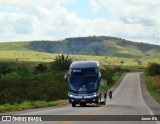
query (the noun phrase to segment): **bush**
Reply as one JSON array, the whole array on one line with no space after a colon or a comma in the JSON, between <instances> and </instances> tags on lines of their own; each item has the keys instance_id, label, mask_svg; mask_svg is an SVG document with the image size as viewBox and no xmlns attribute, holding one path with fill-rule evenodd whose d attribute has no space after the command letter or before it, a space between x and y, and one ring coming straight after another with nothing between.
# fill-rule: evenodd
<instances>
[{"instance_id":1,"label":"bush","mask_svg":"<svg viewBox=\"0 0 160 124\"><path fill-rule=\"evenodd\" d=\"M4 74L12 72L13 69L10 67L9 66L9 65L5 63L1 63L0 66L0 74L6 75Z\"/></svg>"},{"instance_id":2,"label":"bush","mask_svg":"<svg viewBox=\"0 0 160 124\"><path fill-rule=\"evenodd\" d=\"M100 70L102 79L106 79L107 77L107 73L105 68L101 66L100 65Z\"/></svg>"},{"instance_id":3,"label":"bush","mask_svg":"<svg viewBox=\"0 0 160 124\"><path fill-rule=\"evenodd\" d=\"M116 73L117 72L121 72L123 70L119 67L117 66L113 68L113 72Z\"/></svg>"},{"instance_id":4,"label":"bush","mask_svg":"<svg viewBox=\"0 0 160 124\"><path fill-rule=\"evenodd\" d=\"M107 67L106 68L106 78L108 83L112 82L113 81L112 78L114 74L113 70L111 68Z\"/></svg>"},{"instance_id":5,"label":"bush","mask_svg":"<svg viewBox=\"0 0 160 124\"><path fill-rule=\"evenodd\" d=\"M9 74L3 75L1 76L0 85L0 95L1 101L0 99L0 104L11 103L9 104L21 103L24 101L31 101L40 100L51 101L56 100L63 99L67 98L68 85L64 81L63 77L64 77L65 72L49 72L37 73L29 72L25 72L26 76L25 76L17 71L18 72L7 73Z\"/></svg>"},{"instance_id":6,"label":"bush","mask_svg":"<svg viewBox=\"0 0 160 124\"><path fill-rule=\"evenodd\" d=\"M48 68L47 68L46 64L38 64L34 69L35 72L46 72Z\"/></svg>"},{"instance_id":7,"label":"bush","mask_svg":"<svg viewBox=\"0 0 160 124\"><path fill-rule=\"evenodd\" d=\"M146 71L148 72L146 73L152 76L155 75L159 75L160 73L160 64L156 63L150 63L147 68Z\"/></svg>"},{"instance_id":8,"label":"bush","mask_svg":"<svg viewBox=\"0 0 160 124\"><path fill-rule=\"evenodd\" d=\"M101 73L102 79L106 79L108 83L111 82L112 82L112 78L114 74L113 70L111 68L107 67L103 68L105 67L100 67L100 71Z\"/></svg>"}]
</instances>

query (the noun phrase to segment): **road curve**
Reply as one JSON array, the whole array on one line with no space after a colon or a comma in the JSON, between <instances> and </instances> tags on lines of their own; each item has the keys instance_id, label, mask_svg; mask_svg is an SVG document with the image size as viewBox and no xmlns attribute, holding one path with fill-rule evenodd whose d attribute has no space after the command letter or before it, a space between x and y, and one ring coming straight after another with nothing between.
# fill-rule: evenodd
<instances>
[{"instance_id":1,"label":"road curve","mask_svg":"<svg viewBox=\"0 0 160 124\"><path fill-rule=\"evenodd\" d=\"M126 75L118 87L113 93L113 98L111 99L107 98L106 104L105 106L97 107L88 107L90 106L85 107L81 107L79 106L74 108L69 105L64 106L60 107L54 107L50 109L38 109L27 112L27 111L22 112L18 112L8 113L11 114L15 114L34 115L153 115L153 113L152 111L143 100L140 82L140 73L127 73ZM121 124L131 123L142 124L159 124L159 121L134 121L130 122L124 121L126 122L120 121L106 121L108 122L102 121L98 122L94 121L88 121L87 123L95 124L100 123L108 123L112 124L116 123ZM86 122L69 121L65 121L59 122L55 121L53 122L38 122L38 124L45 124L43 123L52 124L70 124L75 123L79 124L83 123L85 124ZM7 122L7 124L18 124L21 122ZM34 124L36 123L37 124L36 122L30 123L32 122L22 122L29 124L29 123ZM2 124L6 124L6 122L1 122Z\"/></svg>"}]
</instances>

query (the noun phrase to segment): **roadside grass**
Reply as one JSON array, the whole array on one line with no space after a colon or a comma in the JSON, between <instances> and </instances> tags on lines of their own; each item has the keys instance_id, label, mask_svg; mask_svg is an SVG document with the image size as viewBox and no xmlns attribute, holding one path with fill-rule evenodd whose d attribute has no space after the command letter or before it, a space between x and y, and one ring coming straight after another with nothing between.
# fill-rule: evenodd
<instances>
[{"instance_id":1,"label":"roadside grass","mask_svg":"<svg viewBox=\"0 0 160 124\"><path fill-rule=\"evenodd\" d=\"M155 76L149 77L150 76L145 76L145 80L146 82L147 88L150 93L157 102L160 103L160 74L159 76Z\"/></svg>"},{"instance_id":2,"label":"roadside grass","mask_svg":"<svg viewBox=\"0 0 160 124\"><path fill-rule=\"evenodd\" d=\"M156 76L151 77L151 80L153 80L153 86L156 87L157 90L160 91L160 75L156 75Z\"/></svg>"},{"instance_id":3,"label":"roadside grass","mask_svg":"<svg viewBox=\"0 0 160 124\"><path fill-rule=\"evenodd\" d=\"M59 100L55 101L48 102L44 101L24 101L23 103L19 104L12 104L14 105L8 104L0 105L0 113L4 112L17 111L29 109L38 108L52 106L56 106L66 104L68 103L68 100Z\"/></svg>"},{"instance_id":4,"label":"roadside grass","mask_svg":"<svg viewBox=\"0 0 160 124\"><path fill-rule=\"evenodd\" d=\"M124 73L122 72L117 72L117 74L116 72L112 78L112 82L108 83L107 88L107 90L111 88L120 78Z\"/></svg>"}]
</instances>

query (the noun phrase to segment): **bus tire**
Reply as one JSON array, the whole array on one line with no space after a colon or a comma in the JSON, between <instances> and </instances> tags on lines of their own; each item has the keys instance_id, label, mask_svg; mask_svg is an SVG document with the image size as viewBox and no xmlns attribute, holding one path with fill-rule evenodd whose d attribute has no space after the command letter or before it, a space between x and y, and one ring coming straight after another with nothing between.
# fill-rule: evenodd
<instances>
[{"instance_id":1,"label":"bus tire","mask_svg":"<svg viewBox=\"0 0 160 124\"><path fill-rule=\"evenodd\" d=\"M76 107L76 103L72 103L72 107Z\"/></svg>"}]
</instances>

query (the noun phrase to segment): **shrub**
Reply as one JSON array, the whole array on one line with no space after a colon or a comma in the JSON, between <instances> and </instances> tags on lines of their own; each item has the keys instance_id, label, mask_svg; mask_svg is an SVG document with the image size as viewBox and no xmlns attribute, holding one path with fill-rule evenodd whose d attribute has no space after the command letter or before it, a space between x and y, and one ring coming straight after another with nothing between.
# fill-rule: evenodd
<instances>
[{"instance_id":1,"label":"shrub","mask_svg":"<svg viewBox=\"0 0 160 124\"><path fill-rule=\"evenodd\" d=\"M46 64L38 64L34 69L35 72L46 72L48 68L47 68Z\"/></svg>"},{"instance_id":2,"label":"shrub","mask_svg":"<svg viewBox=\"0 0 160 124\"><path fill-rule=\"evenodd\" d=\"M65 84L63 77L65 73L66 72L59 71L58 73L54 71L54 72L37 73L25 72L26 74L26 76L23 75L18 72L20 71L10 73L1 76L0 85L0 104L11 103L9 104L21 103L24 101L30 101L41 100L50 101L62 99L67 98L67 94L68 86L66 82Z\"/></svg>"},{"instance_id":3,"label":"shrub","mask_svg":"<svg viewBox=\"0 0 160 124\"><path fill-rule=\"evenodd\" d=\"M101 73L102 79L106 79L108 83L111 82L112 82L112 78L114 74L113 70L111 68L107 67L103 68L105 67L100 67L100 71Z\"/></svg>"},{"instance_id":4,"label":"shrub","mask_svg":"<svg viewBox=\"0 0 160 124\"><path fill-rule=\"evenodd\" d=\"M106 79L107 77L107 73L105 68L101 66L100 65L100 70L102 79Z\"/></svg>"},{"instance_id":5,"label":"shrub","mask_svg":"<svg viewBox=\"0 0 160 124\"><path fill-rule=\"evenodd\" d=\"M107 73L106 78L108 83L112 82L113 81L112 78L114 74L113 70L111 68L107 67L106 68L106 75Z\"/></svg>"},{"instance_id":6,"label":"shrub","mask_svg":"<svg viewBox=\"0 0 160 124\"><path fill-rule=\"evenodd\" d=\"M146 70L148 74L152 76L155 75L159 75L160 73L160 64L156 63L150 63L147 68Z\"/></svg>"},{"instance_id":7,"label":"shrub","mask_svg":"<svg viewBox=\"0 0 160 124\"><path fill-rule=\"evenodd\" d=\"M10 66L9 68L9 65L5 63L1 63L0 66L0 74L6 75L4 74L9 73L13 70L12 69Z\"/></svg>"},{"instance_id":8,"label":"shrub","mask_svg":"<svg viewBox=\"0 0 160 124\"><path fill-rule=\"evenodd\" d=\"M119 67L117 66L113 68L113 72L116 73L117 72L121 72L123 70Z\"/></svg>"}]
</instances>

